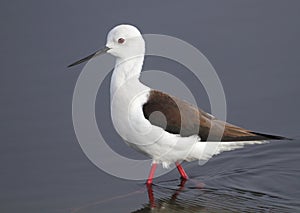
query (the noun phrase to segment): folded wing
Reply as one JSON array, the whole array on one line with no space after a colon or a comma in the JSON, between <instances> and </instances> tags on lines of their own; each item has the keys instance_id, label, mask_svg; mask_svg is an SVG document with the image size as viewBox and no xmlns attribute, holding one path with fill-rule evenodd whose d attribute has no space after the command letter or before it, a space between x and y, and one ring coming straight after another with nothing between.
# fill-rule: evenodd
<instances>
[{"instance_id":1,"label":"folded wing","mask_svg":"<svg viewBox=\"0 0 300 213\"><path fill-rule=\"evenodd\" d=\"M175 134L179 134L183 137L186 137L198 134L202 141L246 141L269 140L281 140L286 138L279 136L253 132L217 119L213 116L190 104L177 98L156 90L151 90L148 100L143 106L143 111L145 118L149 120L152 124L164 128L168 132ZM161 112L164 116L167 123L163 122L159 113L151 114L156 111Z\"/></svg>"}]
</instances>

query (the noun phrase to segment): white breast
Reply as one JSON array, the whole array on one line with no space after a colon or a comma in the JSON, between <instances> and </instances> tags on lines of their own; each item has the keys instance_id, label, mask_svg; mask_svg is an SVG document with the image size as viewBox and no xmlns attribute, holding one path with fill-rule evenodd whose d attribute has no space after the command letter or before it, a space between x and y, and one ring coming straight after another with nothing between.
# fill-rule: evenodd
<instances>
[{"instance_id":1,"label":"white breast","mask_svg":"<svg viewBox=\"0 0 300 213\"><path fill-rule=\"evenodd\" d=\"M146 103L151 89L141 83L135 78L128 80L112 94L111 101L111 115L114 126L119 135L125 140L128 145L152 158L156 163L163 163L163 166L167 166L171 163L181 160L191 160L198 159L201 154L199 149L195 149L194 145L200 140L198 136L184 137L166 132L165 130L159 127L153 125L144 117L142 105ZM198 158L191 157L191 153L195 153L192 155ZM198 150L196 154L196 150Z\"/></svg>"},{"instance_id":2,"label":"white breast","mask_svg":"<svg viewBox=\"0 0 300 213\"><path fill-rule=\"evenodd\" d=\"M111 81L111 115L114 127L118 133L125 141L128 145L152 158L154 162L162 163L165 168L171 163L182 160L193 160L198 159L202 154L204 143L198 143L199 139L198 135L187 137L182 137L178 135L169 133L157 126L152 125L144 116L143 109L143 105L147 102L151 89L140 82L139 77L141 71L142 59L137 57L123 62L117 62Z\"/></svg>"}]
</instances>

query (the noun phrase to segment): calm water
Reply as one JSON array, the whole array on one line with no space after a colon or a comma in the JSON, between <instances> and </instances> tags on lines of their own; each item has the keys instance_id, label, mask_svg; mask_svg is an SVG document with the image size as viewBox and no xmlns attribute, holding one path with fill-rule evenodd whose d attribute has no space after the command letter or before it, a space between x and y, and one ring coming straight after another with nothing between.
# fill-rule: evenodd
<instances>
[{"instance_id":1,"label":"calm water","mask_svg":"<svg viewBox=\"0 0 300 213\"><path fill-rule=\"evenodd\" d=\"M237 1L233 0L197 2L192 4L155 1L146 6L139 1L126 2L104 2L46 1L3 1L0 8L1 22L0 121L0 212L130 212L150 212L150 207L156 206L151 212L300 212L300 129L299 68L300 54L299 1ZM227 100L228 122L254 130L297 138L292 141L276 141L262 145L249 146L244 149L223 153L213 158L202 167L195 162L183 165L191 178L182 187L176 170L154 180L153 192L154 202L149 202L148 193L143 181L129 181L110 176L93 165L83 153L77 141L72 124L72 97L75 84L82 67L67 70L66 66L75 60L90 53L104 45L106 33L112 26L125 22L136 24L145 33L160 33L175 36L192 44L204 53L216 69L224 88ZM109 75L101 86L97 99L96 110L98 126L106 140L115 151L128 157L139 159L144 157L127 147L113 129L109 114ZM153 57L146 57L144 70L156 69L165 71L177 77L189 86L199 105L207 112L211 109L204 89L183 66L169 60ZM143 76L143 80L156 89L163 85L166 92L172 93L174 86L162 78L150 79Z\"/></svg>"},{"instance_id":2,"label":"calm water","mask_svg":"<svg viewBox=\"0 0 300 213\"><path fill-rule=\"evenodd\" d=\"M157 180L152 188L155 199L154 204L147 200L147 191L145 186L141 183L134 183L130 182L124 183L133 189L127 191L121 188L114 196L96 199L81 206L79 205L71 212L98 212L104 209L108 212L116 212L120 211L129 212L174 212L178 211L185 212L280 212L296 212L300 211L300 201L299 185L300 171L299 166L294 162L299 162L299 141L288 142L283 141L257 146L248 147L245 149L223 154L211 160L205 165L200 167L197 163L192 163L184 165L190 175L191 179L186 182L183 187L179 186L181 181L177 178L178 176L176 170L171 174Z\"/></svg>"}]
</instances>

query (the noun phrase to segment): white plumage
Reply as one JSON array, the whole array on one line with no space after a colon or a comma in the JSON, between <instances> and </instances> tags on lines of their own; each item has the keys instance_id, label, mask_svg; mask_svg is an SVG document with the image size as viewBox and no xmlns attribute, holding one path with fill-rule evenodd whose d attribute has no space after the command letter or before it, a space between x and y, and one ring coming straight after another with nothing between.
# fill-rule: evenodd
<instances>
[{"instance_id":1,"label":"white plumage","mask_svg":"<svg viewBox=\"0 0 300 213\"><path fill-rule=\"evenodd\" d=\"M139 79L144 58L145 44L141 34L135 27L128 25L120 25L111 30L109 34L106 46L112 48L107 52L116 56L117 58L111 81L111 115L114 126L122 138L126 141L128 145L152 158L154 163L162 163L163 167L168 167L170 163L174 163L181 160L191 161L200 159L205 161L213 155L210 153L202 153L205 148L206 144L211 142L200 142L199 135L194 135L187 137L182 137L177 134L172 134L159 127L153 125L145 117L143 113L142 107L147 101L151 89L140 82ZM224 142L218 146L218 141L216 147L215 154L243 147L244 144L263 143L260 141L246 141L242 142ZM127 43L121 45L116 42L120 37L124 38ZM131 44L135 42L134 49L131 49Z\"/></svg>"},{"instance_id":2,"label":"white plumage","mask_svg":"<svg viewBox=\"0 0 300 213\"><path fill-rule=\"evenodd\" d=\"M283 137L253 132L216 119L211 115L185 102L161 92L153 90L139 81L144 59L145 49L145 42L140 32L136 27L129 25L119 25L112 29L108 34L105 48L70 65L71 66L76 65L96 56L106 52L111 54L116 57L115 67L112 75L110 88L111 102L111 115L114 126L118 133L126 142L130 146L153 159L153 165L147 183L151 185L153 176L157 163L161 163L163 167L167 167L172 163L176 163L178 169L182 177L186 180L187 176L183 169L178 162L182 161L207 160L213 156L224 151L228 151L240 148L247 144L259 144L263 143L268 139L286 139ZM218 128L214 136L216 136L220 126L225 126L224 134L221 137L222 142L217 142L216 138L210 142L206 142L212 138L207 137L213 125ZM162 113L167 117L167 127L163 129L160 123L160 118L150 119L152 113L158 111ZM179 113L177 105L184 109L184 120L177 119ZM180 132L183 126L187 132Z\"/></svg>"}]
</instances>

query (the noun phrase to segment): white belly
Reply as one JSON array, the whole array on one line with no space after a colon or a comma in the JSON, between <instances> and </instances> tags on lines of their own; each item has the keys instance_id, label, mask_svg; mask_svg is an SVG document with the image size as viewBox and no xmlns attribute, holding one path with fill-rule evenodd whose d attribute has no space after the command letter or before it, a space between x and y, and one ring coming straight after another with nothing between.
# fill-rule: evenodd
<instances>
[{"instance_id":1,"label":"white belly","mask_svg":"<svg viewBox=\"0 0 300 213\"><path fill-rule=\"evenodd\" d=\"M184 137L166 132L165 130L159 127L153 125L144 117L142 105L146 103L150 92L150 89L138 81L132 80L125 84L113 93L111 99L111 115L114 127L120 136L125 140L128 145L152 158L157 163L163 163L164 168L171 163L182 160L192 160L199 159L199 156L203 153L199 153L202 149L196 149L195 145L200 145L198 136Z\"/></svg>"}]
</instances>

